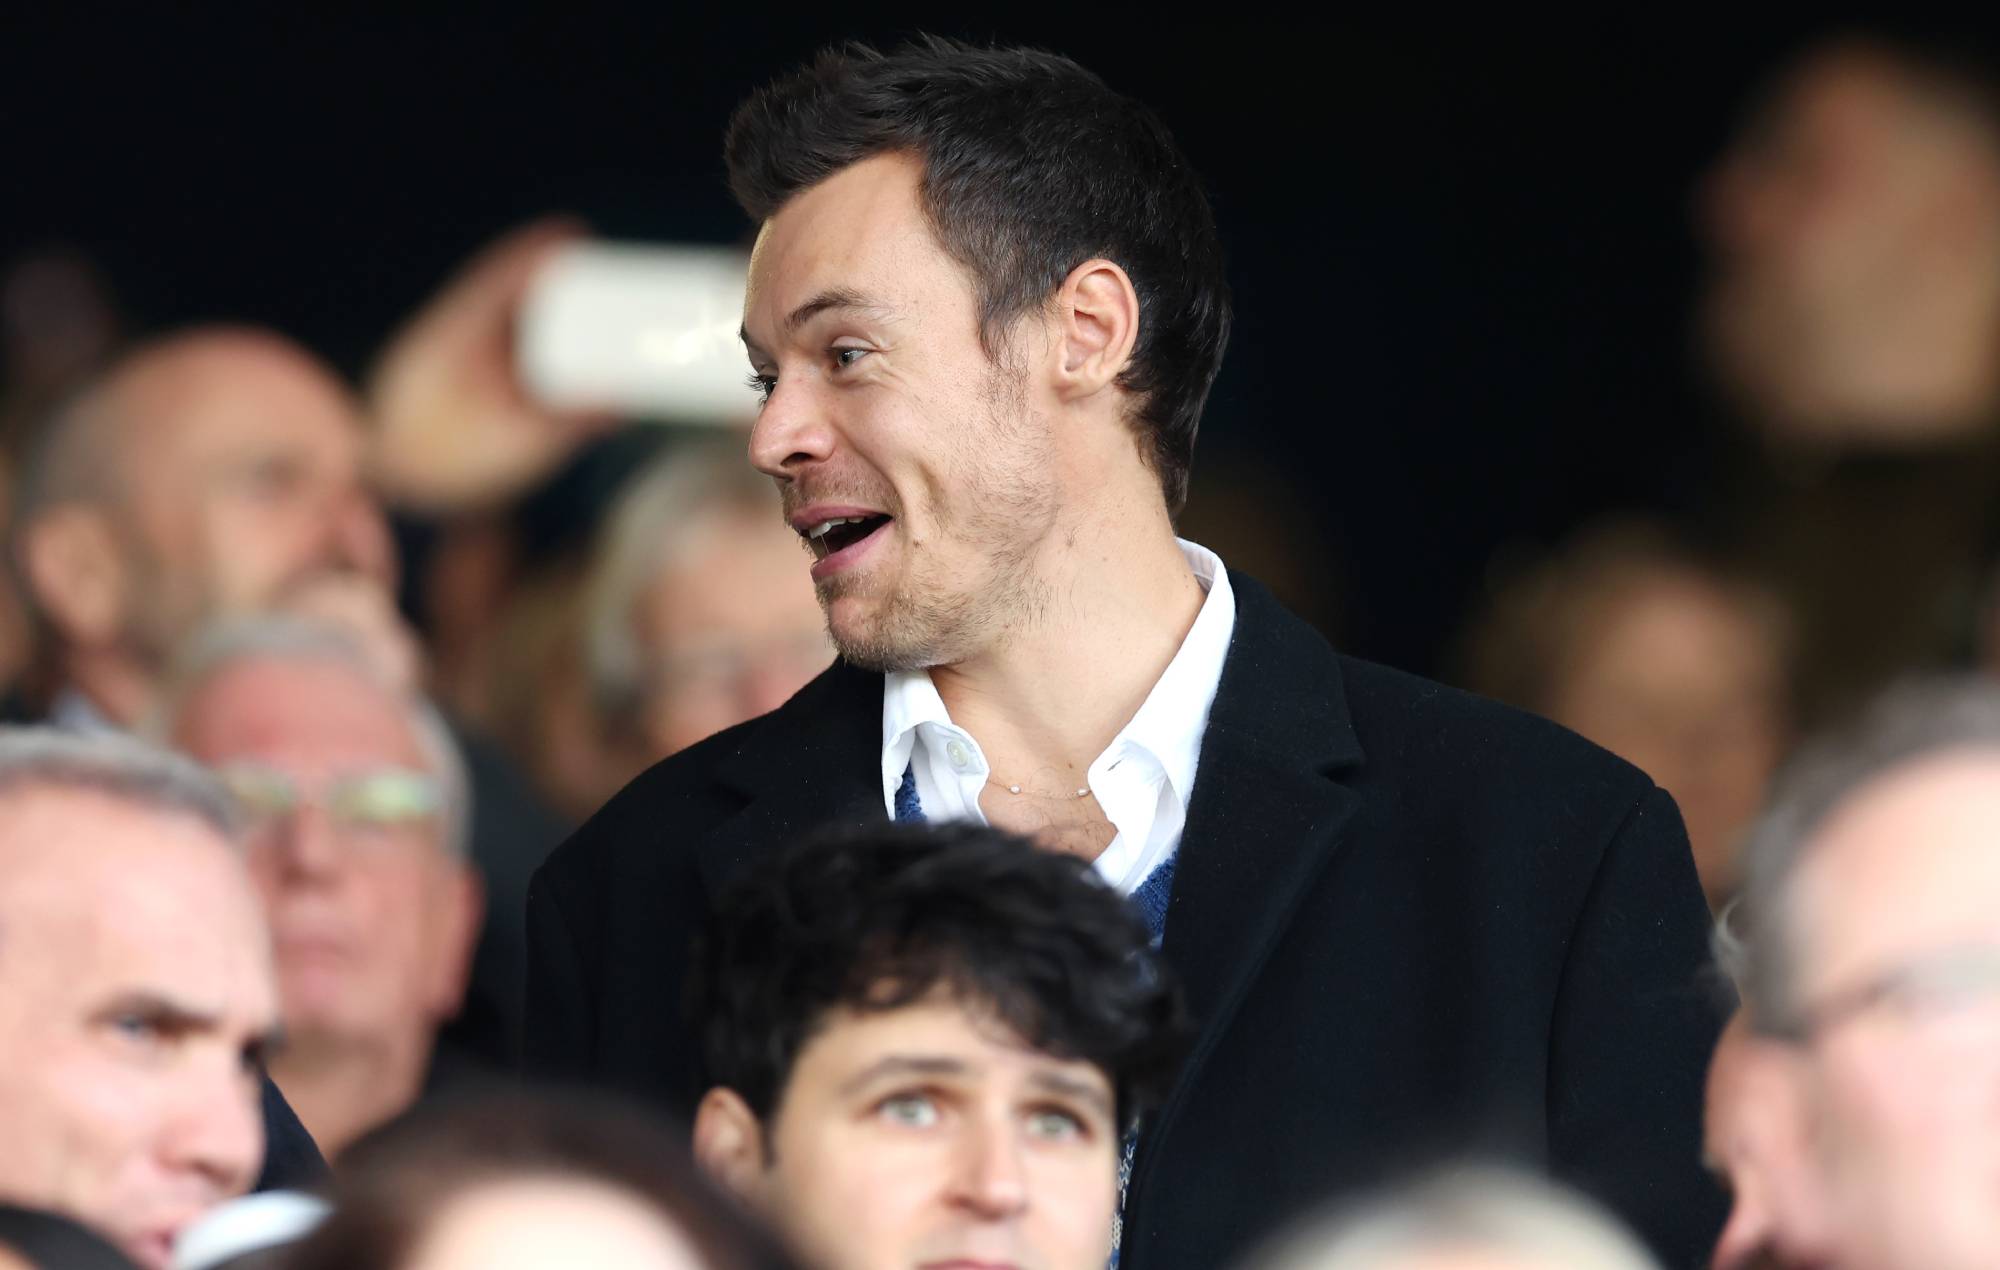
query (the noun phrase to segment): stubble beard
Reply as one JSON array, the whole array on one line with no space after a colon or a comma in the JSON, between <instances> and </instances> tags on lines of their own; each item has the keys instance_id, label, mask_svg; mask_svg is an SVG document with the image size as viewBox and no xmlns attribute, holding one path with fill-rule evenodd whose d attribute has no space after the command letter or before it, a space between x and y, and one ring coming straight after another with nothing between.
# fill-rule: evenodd
<instances>
[{"instance_id":1,"label":"stubble beard","mask_svg":"<svg viewBox=\"0 0 2000 1270\"><path fill-rule=\"evenodd\" d=\"M1016 371L996 365L978 395L986 421L978 439L951 455L947 467L957 499L935 507L937 538L983 547L982 577L940 577L922 547L904 536L905 554L899 574L887 587L835 576L817 587L829 634L843 660L863 669L885 674L913 672L961 662L987 648L1003 633L1036 625L1049 606L1048 586L1033 571L1034 558L1056 519L1059 501L1053 473L1049 422L1029 409ZM833 602L845 597L865 597L879 595L873 619L842 631L831 621Z\"/></svg>"}]
</instances>

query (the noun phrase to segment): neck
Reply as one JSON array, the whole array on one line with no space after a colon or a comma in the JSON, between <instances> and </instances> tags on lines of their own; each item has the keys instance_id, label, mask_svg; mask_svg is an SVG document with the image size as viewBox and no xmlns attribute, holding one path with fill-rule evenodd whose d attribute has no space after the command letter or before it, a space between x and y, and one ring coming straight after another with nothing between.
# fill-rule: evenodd
<instances>
[{"instance_id":1,"label":"neck","mask_svg":"<svg viewBox=\"0 0 2000 1270\"><path fill-rule=\"evenodd\" d=\"M1044 776L1061 786L1079 783L1089 765L1134 715L1181 646L1206 596L1175 540L1169 518L1156 493L1150 498L1108 498L1106 505L1144 508L1143 512L1105 515L1051 533L1050 544L1060 544L1061 559L1039 561L1046 600L1033 623L1009 630L972 657L931 669L931 677L954 722L975 735L1002 780Z\"/></svg>"},{"instance_id":2,"label":"neck","mask_svg":"<svg viewBox=\"0 0 2000 1270\"><path fill-rule=\"evenodd\" d=\"M433 1047L427 1031L418 1030L401 1036L353 1038L307 1032L294 1034L271 1065L270 1074L328 1160L333 1160L358 1137L408 1108L420 1093Z\"/></svg>"}]
</instances>

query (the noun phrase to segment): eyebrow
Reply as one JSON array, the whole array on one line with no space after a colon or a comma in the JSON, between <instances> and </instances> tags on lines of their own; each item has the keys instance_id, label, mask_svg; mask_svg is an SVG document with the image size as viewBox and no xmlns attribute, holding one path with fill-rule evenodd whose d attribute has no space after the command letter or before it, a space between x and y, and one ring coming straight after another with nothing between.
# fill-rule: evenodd
<instances>
[{"instance_id":1,"label":"eyebrow","mask_svg":"<svg viewBox=\"0 0 2000 1270\"><path fill-rule=\"evenodd\" d=\"M134 990L115 995L92 1013L95 1020L106 1022L123 1015L137 1015L169 1032L180 1034L211 1032L220 1027L220 1015L150 990Z\"/></svg>"},{"instance_id":2,"label":"eyebrow","mask_svg":"<svg viewBox=\"0 0 2000 1270\"><path fill-rule=\"evenodd\" d=\"M894 317L893 309L850 288L834 287L819 293L792 310L780 323L781 335L789 336L815 317L830 311L858 311L885 318ZM739 327L739 337L751 351L762 351L750 335L745 324Z\"/></svg>"},{"instance_id":3,"label":"eyebrow","mask_svg":"<svg viewBox=\"0 0 2000 1270\"><path fill-rule=\"evenodd\" d=\"M963 1076L971 1070L970 1065L962 1060L944 1057L912 1056L892 1055L879 1060L848 1079L839 1088L840 1094L849 1095L886 1078L916 1075L925 1076Z\"/></svg>"},{"instance_id":4,"label":"eyebrow","mask_svg":"<svg viewBox=\"0 0 2000 1270\"><path fill-rule=\"evenodd\" d=\"M1038 1072L1030 1077L1029 1084L1048 1093L1082 1102L1093 1108L1107 1119L1113 1119L1114 1113L1111 1098L1100 1086L1078 1079L1051 1072Z\"/></svg>"}]
</instances>

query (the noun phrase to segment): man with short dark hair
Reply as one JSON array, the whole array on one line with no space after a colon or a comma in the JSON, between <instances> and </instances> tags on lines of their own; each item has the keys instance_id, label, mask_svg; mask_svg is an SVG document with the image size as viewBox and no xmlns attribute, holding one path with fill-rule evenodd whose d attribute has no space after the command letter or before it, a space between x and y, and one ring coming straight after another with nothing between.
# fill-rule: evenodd
<instances>
[{"instance_id":1,"label":"man with short dark hair","mask_svg":"<svg viewBox=\"0 0 2000 1270\"><path fill-rule=\"evenodd\" d=\"M695 1119L696 1151L706 1168L782 1226L808 1260L832 1270L865 1270L922 1264L1002 1264L1098 1270L1112 1249L1124 1131L1165 1093L1186 1036L1179 996L1139 917L1083 863L991 829L963 825L944 828L886 827L864 836L811 841L767 863L720 904L698 981L698 1015L713 1081Z\"/></svg>"},{"instance_id":2,"label":"man with short dark hair","mask_svg":"<svg viewBox=\"0 0 2000 1270\"><path fill-rule=\"evenodd\" d=\"M613 1082L685 1109L712 1081L666 1009L712 895L746 864L818 826L918 819L991 823L1085 860L1141 909L1205 1029L1169 1099L1139 1134L1120 1246L1126 1268L1220 1266L1328 1191L1374 1182L1388 1159L1494 1139L1606 1199L1679 1264L1711 1243L1721 1208L1697 1164L1702 1062L1720 1025L1696 989L1708 919L1673 803L1638 771L1549 724L1338 654L1254 582L1174 533L1197 423L1230 326L1219 237L1199 180L1155 115L1054 54L925 40L891 53L837 49L750 99L725 144L733 188L758 222L742 330L763 402L749 445L802 539L840 661L779 710L687 750L641 776L550 859L531 892L528 1057L536 1071Z\"/></svg>"}]
</instances>

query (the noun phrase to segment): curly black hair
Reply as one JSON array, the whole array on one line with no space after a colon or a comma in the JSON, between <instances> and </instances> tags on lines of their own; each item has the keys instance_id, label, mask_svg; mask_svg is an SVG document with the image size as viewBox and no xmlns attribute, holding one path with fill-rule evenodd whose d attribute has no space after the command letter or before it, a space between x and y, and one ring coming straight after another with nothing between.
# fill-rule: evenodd
<instances>
[{"instance_id":1,"label":"curly black hair","mask_svg":"<svg viewBox=\"0 0 2000 1270\"><path fill-rule=\"evenodd\" d=\"M699 951L692 996L711 1082L734 1090L768 1125L800 1053L833 1011L878 1012L902 1008L942 988L961 1001L990 1011L1027 1044L1056 1057L1095 1064L1110 1079L1120 1124L1128 1127L1165 1097L1190 1033L1181 993L1137 913L1081 859L1037 848L1025 839L981 826L884 825L859 834L809 839L766 862L723 898Z\"/></svg>"},{"instance_id":2,"label":"curly black hair","mask_svg":"<svg viewBox=\"0 0 2000 1270\"><path fill-rule=\"evenodd\" d=\"M752 220L766 221L795 195L863 159L902 151L923 160L923 207L942 247L977 279L983 339L990 357L1010 324L1046 304L1071 270L1097 256L1123 267L1140 299L1140 330L1129 366L1119 382L1136 397L1136 420L1171 514L1182 510L1200 415L1227 346L1231 306L1221 241L1203 185L1166 127L1153 112L1068 58L1029 48L990 48L928 35L884 53L858 42L827 49L808 65L758 91L738 108L725 135L724 154L731 190Z\"/></svg>"}]
</instances>

